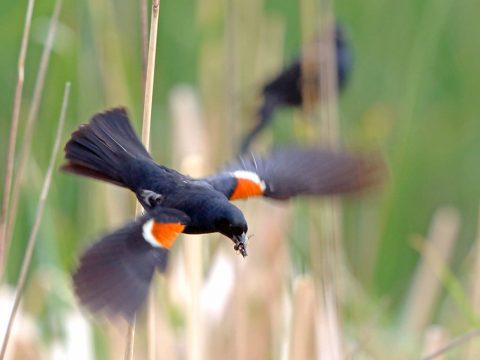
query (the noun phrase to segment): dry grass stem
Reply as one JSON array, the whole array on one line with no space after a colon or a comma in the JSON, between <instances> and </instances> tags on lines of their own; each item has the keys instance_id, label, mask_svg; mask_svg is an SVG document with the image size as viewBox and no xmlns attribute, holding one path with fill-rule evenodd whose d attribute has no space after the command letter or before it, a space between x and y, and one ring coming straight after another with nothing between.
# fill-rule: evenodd
<instances>
[{"instance_id":1,"label":"dry grass stem","mask_svg":"<svg viewBox=\"0 0 480 360\"><path fill-rule=\"evenodd\" d=\"M460 220L458 212L454 209L448 208L441 208L435 213L428 238L424 246L420 245L422 257L415 274L411 289L408 295L404 313L402 320L402 327L405 333L419 334L429 322L431 312L434 308L440 292L441 286L440 280L443 273L446 268L452 253L459 230L460 224Z\"/></svg>"},{"instance_id":2,"label":"dry grass stem","mask_svg":"<svg viewBox=\"0 0 480 360\"><path fill-rule=\"evenodd\" d=\"M300 5L301 15L302 56L303 62L302 60L301 69L303 77L309 81L303 81L302 92L304 114L310 121L313 115L317 97L319 84L315 84L316 74L319 70L319 55L318 51L319 47L316 43L312 46L311 43L313 34L317 31L318 26L317 5L315 1L311 0L302 1Z\"/></svg>"},{"instance_id":3,"label":"dry grass stem","mask_svg":"<svg viewBox=\"0 0 480 360\"><path fill-rule=\"evenodd\" d=\"M135 327L136 329L136 318L135 316L130 325L128 326L126 340L126 344L124 358L127 359L133 359L134 351Z\"/></svg>"},{"instance_id":4,"label":"dry grass stem","mask_svg":"<svg viewBox=\"0 0 480 360\"><path fill-rule=\"evenodd\" d=\"M289 358L293 360L300 360L314 357L314 352L312 352L314 341L314 335L315 301L315 287L313 279L310 276L306 275L305 276L297 279L294 288L293 318L292 327L290 349L290 354Z\"/></svg>"},{"instance_id":5,"label":"dry grass stem","mask_svg":"<svg viewBox=\"0 0 480 360\"><path fill-rule=\"evenodd\" d=\"M152 287L149 293L147 301L147 334L146 338L147 344L147 355L149 360L154 360L156 357L156 320L155 294L156 288L156 283L154 278L152 282ZM142 72L142 96L145 97L146 81L146 77L148 61L148 18L147 0L140 0L139 3L140 6L139 10L140 14L141 36Z\"/></svg>"},{"instance_id":6,"label":"dry grass stem","mask_svg":"<svg viewBox=\"0 0 480 360\"><path fill-rule=\"evenodd\" d=\"M432 325L426 329L424 342L423 349L422 353L426 355L436 352L436 350L442 348L446 343L448 339L446 331L440 326L436 325ZM437 360L441 360L444 358L439 356Z\"/></svg>"},{"instance_id":7,"label":"dry grass stem","mask_svg":"<svg viewBox=\"0 0 480 360\"><path fill-rule=\"evenodd\" d=\"M225 30L225 49L226 53L225 80L225 87L227 96L226 117L225 136L226 142L234 152L237 151L236 144L238 143L236 137L237 121L236 116L237 110L236 87L236 54L235 50L236 44L236 37L235 4L235 0L227 0L226 3Z\"/></svg>"},{"instance_id":8,"label":"dry grass stem","mask_svg":"<svg viewBox=\"0 0 480 360\"><path fill-rule=\"evenodd\" d=\"M473 246L474 252L474 264L473 273L471 276L471 282L470 286L471 292L471 299L472 309L476 315L480 313L480 246L480 207L479 212L477 217L477 229L476 238ZM467 350L466 357L469 360L475 360L480 352L480 342L470 342Z\"/></svg>"},{"instance_id":9,"label":"dry grass stem","mask_svg":"<svg viewBox=\"0 0 480 360\"><path fill-rule=\"evenodd\" d=\"M149 360L155 360L156 358L157 325L156 322L157 315L156 306L156 277L152 281L152 285L148 295L147 302L147 332L146 336L147 348L147 356Z\"/></svg>"},{"instance_id":10,"label":"dry grass stem","mask_svg":"<svg viewBox=\"0 0 480 360\"><path fill-rule=\"evenodd\" d=\"M6 228L7 214L10 198L13 174L16 142L18 126L24 81L24 71L26 55L27 55L28 43L35 0L29 0L27 7L23 32L20 51L17 68L17 82L15 92L11 124L7 154L3 199L0 217L0 278L1 280L4 267L6 244Z\"/></svg>"},{"instance_id":11,"label":"dry grass stem","mask_svg":"<svg viewBox=\"0 0 480 360\"><path fill-rule=\"evenodd\" d=\"M148 22L147 15L148 17L147 4L147 0L139 0L140 6L140 15L141 35L141 39L142 61L142 81L143 91L145 91L146 74L148 61Z\"/></svg>"},{"instance_id":12,"label":"dry grass stem","mask_svg":"<svg viewBox=\"0 0 480 360\"><path fill-rule=\"evenodd\" d=\"M320 141L321 145L336 148L339 144L336 86L337 78L335 52L333 38L333 7L330 0L324 0L319 3L312 0L308 2L302 2L301 15L301 22L307 24L302 27L302 38L306 43L302 45L304 50L302 69L304 78L302 92L304 96L304 113L308 115L315 114L316 139ZM317 319L317 357L321 359L343 359L341 321L336 302L337 298L339 278L339 270L343 270L344 263L342 252L341 210L340 202L335 199L326 199L321 202L319 207L311 208L312 216L312 232L310 236L311 260L316 283ZM314 45L310 45L312 29L319 37ZM317 102L320 93L319 111L314 111ZM322 226L316 228L317 223ZM319 83L314 83L317 78Z\"/></svg>"},{"instance_id":13,"label":"dry grass stem","mask_svg":"<svg viewBox=\"0 0 480 360\"><path fill-rule=\"evenodd\" d=\"M35 216L34 222L28 242L25 254L23 260L15 294L14 302L4 337L0 354L0 360L3 360L6 352L9 338L15 317L24 289L27 275L36 241L37 235L41 221L50 186L56 158L59 147L67 110L70 91L70 82L66 83L58 126L47 172L44 181L40 197Z\"/></svg>"},{"instance_id":14,"label":"dry grass stem","mask_svg":"<svg viewBox=\"0 0 480 360\"><path fill-rule=\"evenodd\" d=\"M43 51L41 57L39 68L35 83L32 101L27 120L26 128L22 140L22 145L20 153L20 160L12 192L12 200L5 232L5 256L8 256L9 246L13 232L19 203L21 189L25 174L29 158L33 134L38 115L39 108L43 92L46 75L48 68L50 57L62 4L62 0L56 0L54 9L50 23Z\"/></svg>"},{"instance_id":15,"label":"dry grass stem","mask_svg":"<svg viewBox=\"0 0 480 360\"><path fill-rule=\"evenodd\" d=\"M450 342L442 348L439 349L433 353L430 354L422 358L422 360L439 360L439 357L444 354L467 341L471 340L475 337L480 336L480 329L475 329L471 331L461 335L455 338Z\"/></svg>"},{"instance_id":16,"label":"dry grass stem","mask_svg":"<svg viewBox=\"0 0 480 360\"><path fill-rule=\"evenodd\" d=\"M317 56L319 59L319 83L318 83L321 102L320 111L321 136L323 142L333 148L339 147L339 125L338 116L337 89L336 50L334 38L334 26L332 5L330 0L322 0L323 5L321 9L323 17L320 40L320 46L317 50Z\"/></svg>"},{"instance_id":17,"label":"dry grass stem","mask_svg":"<svg viewBox=\"0 0 480 360\"><path fill-rule=\"evenodd\" d=\"M157 35L159 12L160 0L153 0L152 5L150 29L149 45L148 52L147 71L146 75L144 100L143 115L142 140L147 150L150 148L150 131L151 115L153 95L153 90L155 66Z\"/></svg>"},{"instance_id":18,"label":"dry grass stem","mask_svg":"<svg viewBox=\"0 0 480 360\"><path fill-rule=\"evenodd\" d=\"M320 296L317 300L316 319L316 330L317 334L316 341L317 358L328 360L333 359L338 360L343 359L342 338L340 328L336 299L335 289L332 283L328 283L322 278L323 281L321 290L317 289L317 297Z\"/></svg>"},{"instance_id":19,"label":"dry grass stem","mask_svg":"<svg viewBox=\"0 0 480 360\"><path fill-rule=\"evenodd\" d=\"M144 93L143 121L142 128L142 142L148 151L150 147L150 138L151 116L153 95L153 91L155 64L157 36L158 23L160 0L153 0L152 3L150 35L149 40L147 67L146 73ZM147 322L149 327L149 336L148 340L149 344L155 341L156 335L155 322L151 319L155 316L152 308L154 305L154 298L153 289L149 296L147 306L148 318ZM125 359L133 359L134 338L135 330L135 320L129 326L126 344ZM155 350L152 345L148 345L149 354L149 358L155 358ZM137 203L136 211L137 215L141 213L141 205ZM153 354L149 351L153 350Z\"/></svg>"}]
</instances>

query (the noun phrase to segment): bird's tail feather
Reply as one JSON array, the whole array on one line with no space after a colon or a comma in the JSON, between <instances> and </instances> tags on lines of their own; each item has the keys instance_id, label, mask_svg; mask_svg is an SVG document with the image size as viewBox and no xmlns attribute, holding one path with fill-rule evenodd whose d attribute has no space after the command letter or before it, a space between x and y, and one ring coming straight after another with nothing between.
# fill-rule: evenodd
<instances>
[{"instance_id":1,"label":"bird's tail feather","mask_svg":"<svg viewBox=\"0 0 480 360\"><path fill-rule=\"evenodd\" d=\"M65 156L68 162L61 168L65 171L102 180L122 186L128 187L126 181L128 168L126 165L129 160L142 158L149 159L149 154L136 135L130 123L125 108L116 108L106 112L97 114L92 118L89 124L81 125L78 130L74 132L65 147Z\"/></svg>"}]
</instances>

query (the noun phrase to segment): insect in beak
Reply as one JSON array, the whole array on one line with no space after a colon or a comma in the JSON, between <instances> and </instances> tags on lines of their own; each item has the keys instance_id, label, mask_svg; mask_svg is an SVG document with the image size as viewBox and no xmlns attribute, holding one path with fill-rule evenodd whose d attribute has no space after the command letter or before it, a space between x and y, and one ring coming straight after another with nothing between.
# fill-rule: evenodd
<instances>
[{"instance_id":1,"label":"insect in beak","mask_svg":"<svg viewBox=\"0 0 480 360\"><path fill-rule=\"evenodd\" d=\"M243 257L246 257L247 255L246 247L247 243L247 238L246 233L242 233L241 235L233 235L233 237L232 239L234 242L235 243L234 248L235 251L239 251Z\"/></svg>"}]
</instances>

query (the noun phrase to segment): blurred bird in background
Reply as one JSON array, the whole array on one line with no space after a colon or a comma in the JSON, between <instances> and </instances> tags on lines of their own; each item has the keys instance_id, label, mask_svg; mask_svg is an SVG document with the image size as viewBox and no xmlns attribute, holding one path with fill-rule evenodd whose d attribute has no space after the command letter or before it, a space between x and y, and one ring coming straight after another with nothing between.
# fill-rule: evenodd
<instances>
[{"instance_id":1,"label":"blurred bird in background","mask_svg":"<svg viewBox=\"0 0 480 360\"><path fill-rule=\"evenodd\" d=\"M316 70L320 68L318 61L318 55L321 40L317 40L310 48L308 53L309 59L304 59L299 57L265 85L262 90L262 103L257 112L255 125L244 138L241 144L240 153L246 153L255 139L263 129L267 127L273 119L276 110L283 107L302 107L304 103L303 91L306 80L312 83L316 93L315 100L318 100L321 95L318 90L319 79L318 73L310 74L307 80L302 73L302 63L305 60L311 63L311 67ZM351 72L352 64L352 52L341 25L335 25L334 42L336 53L337 84L339 92L344 89Z\"/></svg>"},{"instance_id":2,"label":"blurred bird in background","mask_svg":"<svg viewBox=\"0 0 480 360\"><path fill-rule=\"evenodd\" d=\"M280 149L265 157L249 156L234 162L212 176L196 179L155 163L134 132L124 108L117 108L94 115L89 124L82 125L71 136L65 147L66 164L61 168L65 171L102 180L131 189L147 212L116 231L103 237L80 257L80 264L73 277L75 291L81 303L94 312L104 312L108 315L120 315L130 321L145 300L155 270L164 271L169 251L180 233L195 234L218 232L233 240L235 249L245 257L248 226L243 214L231 201L257 196L283 200L300 195L331 195L358 192L377 184L382 179L383 163L377 156L356 155L313 148L294 148Z\"/></svg>"}]
</instances>

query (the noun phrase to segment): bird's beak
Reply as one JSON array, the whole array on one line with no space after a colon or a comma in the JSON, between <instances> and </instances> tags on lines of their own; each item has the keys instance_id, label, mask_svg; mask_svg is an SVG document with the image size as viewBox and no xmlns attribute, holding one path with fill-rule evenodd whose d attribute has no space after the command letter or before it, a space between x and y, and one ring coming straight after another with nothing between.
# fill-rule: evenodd
<instances>
[{"instance_id":1,"label":"bird's beak","mask_svg":"<svg viewBox=\"0 0 480 360\"><path fill-rule=\"evenodd\" d=\"M247 255L246 247L247 245L247 238L246 233L242 233L241 235L233 235L233 240L235 244L234 247L234 249L240 252L243 257L246 257Z\"/></svg>"}]
</instances>

